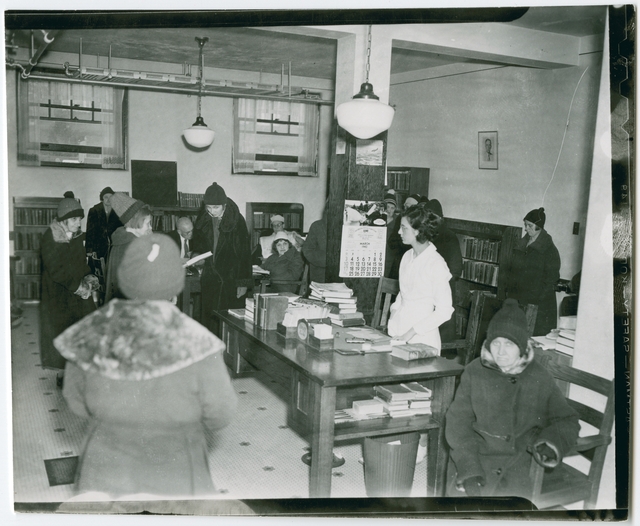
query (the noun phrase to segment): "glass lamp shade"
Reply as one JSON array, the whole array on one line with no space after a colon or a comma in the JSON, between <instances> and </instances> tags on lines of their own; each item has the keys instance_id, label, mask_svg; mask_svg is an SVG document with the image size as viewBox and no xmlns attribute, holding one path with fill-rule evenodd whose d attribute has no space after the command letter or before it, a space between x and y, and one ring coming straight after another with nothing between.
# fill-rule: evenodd
<instances>
[{"instance_id":1,"label":"glass lamp shade","mask_svg":"<svg viewBox=\"0 0 640 526\"><path fill-rule=\"evenodd\" d=\"M198 148L203 148L209 146L213 141L215 136L215 132L207 127L202 118L199 116L194 124L190 128L183 130L183 135L186 141L192 146Z\"/></svg>"},{"instance_id":2,"label":"glass lamp shade","mask_svg":"<svg viewBox=\"0 0 640 526\"><path fill-rule=\"evenodd\" d=\"M341 104L337 107L336 114L339 125L352 135L360 139L368 139L377 135L389 129L392 123L395 111L392 107L379 101L377 96L373 92L372 86L368 82L361 85L361 91L354 96L352 100Z\"/></svg>"}]
</instances>

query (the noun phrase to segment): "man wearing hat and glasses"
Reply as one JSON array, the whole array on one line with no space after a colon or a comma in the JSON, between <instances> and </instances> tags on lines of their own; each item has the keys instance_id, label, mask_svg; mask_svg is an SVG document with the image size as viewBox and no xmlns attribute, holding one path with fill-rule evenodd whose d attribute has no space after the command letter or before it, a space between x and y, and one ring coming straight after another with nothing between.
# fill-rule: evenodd
<instances>
[{"instance_id":1,"label":"man wearing hat and glasses","mask_svg":"<svg viewBox=\"0 0 640 526\"><path fill-rule=\"evenodd\" d=\"M210 251L214 254L203 261L204 268L201 279L201 323L215 334L217 333L218 323L212 316L213 311L234 308L244 308L246 292L253 282L249 236L244 218L241 214L236 203L226 196L224 189L215 182L206 189L203 201L204 207L196 221L192 244L193 256Z\"/></svg>"}]
</instances>

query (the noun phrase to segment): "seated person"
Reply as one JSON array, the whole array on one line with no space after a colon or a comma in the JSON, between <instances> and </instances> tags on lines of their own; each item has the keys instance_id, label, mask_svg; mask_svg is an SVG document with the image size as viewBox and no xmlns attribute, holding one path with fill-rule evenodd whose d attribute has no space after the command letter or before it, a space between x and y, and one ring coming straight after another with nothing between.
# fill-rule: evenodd
<instances>
[{"instance_id":1,"label":"seated person","mask_svg":"<svg viewBox=\"0 0 640 526\"><path fill-rule=\"evenodd\" d=\"M299 252L302 246L303 238L294 232L284 230L284 217L281 215L272 215L270 220L273 231L272 235L260 237L259 244L254 252L253 257L254 262L259 263L265 260L272 255L273 251L272 248L273 242L278 232L284 232L291 243Z\"/></svg>"},{"instance_id":2,"label":"seated person","mask_svg":"<svg viewBox=\"0 0 640 526\"><path fill-rule=\"evenodd\" d=\"M532 453L535 461L551 469L560 463L565 453L575 444L579 431L578 415L570 406L547 370L534 359L534 348L530 339L525 315L514 299L507 299L490 322L480 356L469 364L463 373L453 401L446 415L445 437L451 449L450 456L455 469L449 468L448 496L511 496L531 498L532 488L529 474Z\"/></svg>"},{"instance_id":3,"label":"seated person","mask_svg":"<svg viewBox=\"0 0 640 526\"><path fill-rule=\"evenodd\" d=\"M175 230L166 233L176 244L180 250L180 257L186 262L191 256L190 242L193 236L194 225L189 217L180 217L177 221Z\"/></svg>"},{"instance_id":4,"label":"seated person","mask_svg":"<svg viewBox=\"0 0 640 526\"><path fill-rule=\"evenodd\" d=\"M295 281L300 280L304 269L304 264L301 256L299 252L295 250L286 233L282 231L276 234L272 246L272 254L262 263L261 267L270 272L270 277L272 282L270 288L271 292L297 292L299 286L295 284L283 284L273 283L273 281Z\"/></svg>"}]
</instances>

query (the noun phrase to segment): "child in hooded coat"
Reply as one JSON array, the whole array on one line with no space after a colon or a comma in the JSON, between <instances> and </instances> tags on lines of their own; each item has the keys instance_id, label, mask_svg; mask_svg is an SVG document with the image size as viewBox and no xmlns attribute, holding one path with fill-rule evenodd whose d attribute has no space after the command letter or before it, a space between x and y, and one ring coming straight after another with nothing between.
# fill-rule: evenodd
<instances>
[{"instance_id":1,"label":"child in hooded coat","mask_svg":"<svg viewBox=\"0 0 640 526\"><path fill-rule=\"evenodd\" d=\"M535 461L546 467L555 467L575 443L579 432L578 415L569 405L549 372L534 359L534 348L529 337L525 315L515 299L507 299L502 308L490 322L480 357L469 364L463 373L455 397L446 415L445 437L451 449L450 456L452 463L448 491L450 496L504 496L531 497L532 488L529 476L532 450Z\"/></svg>"}]
</instances>

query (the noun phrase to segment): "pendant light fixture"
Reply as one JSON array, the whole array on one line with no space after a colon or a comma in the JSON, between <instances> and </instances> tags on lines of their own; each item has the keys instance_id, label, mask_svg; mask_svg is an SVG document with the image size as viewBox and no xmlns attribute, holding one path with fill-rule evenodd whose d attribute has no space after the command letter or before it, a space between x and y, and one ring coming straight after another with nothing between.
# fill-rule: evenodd
<instances>
[{"instance_id":1,"label":"pendant light fixture","mask_svg":"<svg viewBox=\"0 0 640 526\"><path fill-rule=\"evenodd\" d=\"M205 44L210 39L207 37L199 38L195 38L199 45L199 69L197 107L197 118L194 124L190 128L183 130L183 135L186 141L192 146L196 148L203 148L207 147L213 142L215 135L214 131L207 127L201 115L201 100L202 90L204 86L204 61L203 48Z\"/></svg>"},{"instance_id":2,"label":"pendant light fixture","mask_svg":"<svg viewBox=\"0 0 640 526\"><path fill-rule=\"evenodd\" d=\"M373 87L369 82L369 77L371 46L371 26L369 24L366 63L366 81L361 85L360 92L353 96L352 100L339 105L336 112L339 125L352 135L360 139L368 139L377 135L390 128L395 112L392 107L379 101L379 97L374 94Z\"/></svg>"}]
</instances>

